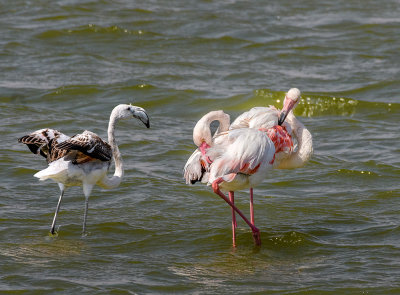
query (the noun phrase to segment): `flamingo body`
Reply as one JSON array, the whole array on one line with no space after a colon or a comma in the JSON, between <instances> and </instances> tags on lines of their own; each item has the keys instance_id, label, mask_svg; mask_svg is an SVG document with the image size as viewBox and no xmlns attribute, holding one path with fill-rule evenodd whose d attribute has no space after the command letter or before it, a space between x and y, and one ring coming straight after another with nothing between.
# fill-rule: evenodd
<instances>
[{"instance_id":1,"label":"flamingo body","mask_svg":"<svg viewBox=\"0 0 400 295\"><path fill-rule=\"evenodd\" d=\"M36 173L34 176L38 178L42 181L50 179L58 183L62 183L66 187L74 186L91 185L99 184L101 187L101 183L97 183L106 176L110 162L103 162L94 159L89 162L85 162L84 164L74 164L74 162L67 157L63 157L49 164L47 168Z\"/></svg>"},{"instance_id":2,"label":"flamingo body","mask_svg":"<svg viewBox=\"0 0 400 295\"><path fill-rule=\"evenodd\" d=\"M67 187L72 186L80 186L84 184L93 185L95 184L106 175L112 159L112 151L111 146L94 133L89 131L85 131L81 134L70 137L63 134L56 130L50 129L41 129L19 139L20 142L27 144L31 151L34 145L37 149L35 153L43 154L49 163L47 168L33 175L41 180L51 179Z\"/></svg>"},{"instance_id":3,"label":"flamingo body","mask_svg":"<svg viewBox=\"0 0 400 295\"><path fill-rule=\"evenodd\" d=\"M229 130L226 135L218 136L216 138L214 146L209 148L206 155L214 159L210 166L208 184L210 185L217 179L221 177L225 180L219 187L225 191L235 191L255 186L262 182L268 171L272 166L275 148L271 141L263 132L253 129L245 129Z\"/></svg>"}]
</instances>

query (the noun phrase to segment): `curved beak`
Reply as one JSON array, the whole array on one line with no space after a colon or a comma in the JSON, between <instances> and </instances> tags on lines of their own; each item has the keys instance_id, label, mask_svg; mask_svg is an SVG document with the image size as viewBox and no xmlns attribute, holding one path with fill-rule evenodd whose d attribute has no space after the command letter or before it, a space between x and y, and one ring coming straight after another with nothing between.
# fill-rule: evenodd
<instances>
[{"instance_id":1,"label":"curved beak","mask_svg":"<svg viewBox=\"0 0 400 295\"><path fill-rule=\"evenodd\" d=\"M288 114L292 109L295 105L296 103L297 102L291 99L286 96L285 97L284 104L278 120L278 125L282 125L286 118Z\"/></svg>"},{"instance_id":2,"label":"curved beak","mask_svg":"<svg viewBox=\"0 0 400 295\"><path fill-rule=\"evenodd\" d=\"M137 118L138 119L148 128L150 128L150 123L149 118L146 112L143 108L139 107L133 106L133 117Z\"/></svg>"}]
</instances>

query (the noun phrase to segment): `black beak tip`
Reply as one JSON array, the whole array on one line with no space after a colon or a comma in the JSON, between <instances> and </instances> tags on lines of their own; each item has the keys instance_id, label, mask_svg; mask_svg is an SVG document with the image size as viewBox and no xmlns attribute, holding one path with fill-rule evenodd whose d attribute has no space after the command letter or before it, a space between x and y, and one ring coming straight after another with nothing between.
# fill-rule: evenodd
<instances>
[{"instance_id":1,"label":"black beak tip","mask_svg":"<svg viewBox=\"0 0 400 295\"><path fill-rule=\"evenodd\" d=\"M278 121L278 125L281 126L285 120L287 115L285 112L282 112L279 117Z\"/></svg>"}]
</instances>

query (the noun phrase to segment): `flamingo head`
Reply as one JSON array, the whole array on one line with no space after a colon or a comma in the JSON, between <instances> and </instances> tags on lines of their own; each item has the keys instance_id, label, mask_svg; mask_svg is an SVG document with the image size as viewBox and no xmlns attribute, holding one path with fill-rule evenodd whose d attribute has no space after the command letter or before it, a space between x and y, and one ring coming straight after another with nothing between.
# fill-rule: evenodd
<instances>
[{"instance_id":1,"label":"flamingo head","mask_svg":"<svg viewBox=\"0 0 400 295\"><path fill-rule=\"evenodd\" d=\"M193 140L195 144L199 147L205 144L209 146L213 146L213 141L211 133L210 126L211 122L215 121L219 121L220 125L219 124L218 132L224 132L228 130L230 123L230 119L229 115L220 110L217 111L212 111L203 116L196 124L193 130Z\"/></svg>"},{"instance_id":2,"label":"flamingo head","mask_svg":"<svg viewBox=\"0 0 400 295\"><path fill-rule=\"evenodd\" d=\"M137 106L133 106L132 104L121 104L117 106L113 109L112 115L117 119L127 119L133 117L139 120L148 128L150 127L149 117L148 116L146 112L143 108Z\"/></svg>"},{"instance_id":3,"label":"flamingo head","mask_svg":"<svg viewBox=\"0 0 400 295\"><path fill-rule=\"evenodd\" d=\"M296 88L291 88L287 93L285 97L283 107L278 121L278 125L282 125L282 124L285 120L288 114L291 110L295 108L295 106L299 103L301 94L300 90Z\"/></svg>"}]
</instances>

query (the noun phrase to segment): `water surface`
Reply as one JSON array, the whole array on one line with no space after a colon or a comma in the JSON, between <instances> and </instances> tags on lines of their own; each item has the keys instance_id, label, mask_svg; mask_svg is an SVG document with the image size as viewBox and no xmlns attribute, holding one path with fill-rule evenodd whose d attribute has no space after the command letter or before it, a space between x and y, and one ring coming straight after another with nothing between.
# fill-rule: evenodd
<instances>
[{"instance_id":1,"label":"water surface","mask_svg":"<svg viewBox=\"0 0 400 295\"><path fill-rule=\"evenodd\" d=\"M400 148L400 62L399 53L400 5L398 1L282 1L269 3L240 1L148 1L141 3L127 1L20 1L0 5L0 122L2 139L0 168L0 289L3 293L54 294L155 294L160 293L199 294L400 294L399 202ZM275 171L255 190L255 212L263 243L261 248L254 247L249 229L239 220L237 249L231 247L230 208L204 185L186 186L182 177L182 168L193 150L192 130L199 117L211 110L222 109L233 118L254 106L281 105L284 94L290 87L299 87L304 95L295 113L313 134L315 154L309 164L302 169ZM126 167L124 182L117 190L94 189L89 204L88 237L80 236L84 199L81 187L67 190L59 217L59 235L55 239L47 236L59 192L56 183L37 181L32 175L47 165L17 141L17 137L46 126L73 135L88 129L105 138L109 115L115 104L131 102L146 109L151 117L151 130L132 120L121 122L117 128L117 137ZM238 207L248 212L248 193L244 191L236 194Z\"/></svg>"}]
</instances>

